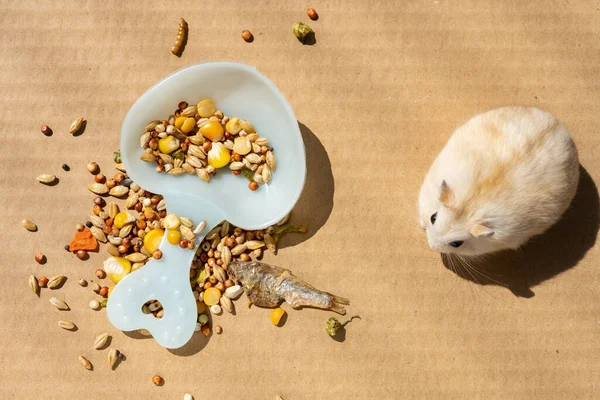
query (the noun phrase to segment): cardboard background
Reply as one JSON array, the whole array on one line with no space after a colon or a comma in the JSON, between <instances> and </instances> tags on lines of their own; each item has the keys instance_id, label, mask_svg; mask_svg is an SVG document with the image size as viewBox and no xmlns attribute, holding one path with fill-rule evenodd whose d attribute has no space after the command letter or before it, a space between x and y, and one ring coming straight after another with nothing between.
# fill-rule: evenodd
<instances>
[{"instance_id":1,"label":"cardboard background","mask_svg":"<svg viewBox=\"0 0 600 400\"><path fill-rule=\"evenodd\" d=\"M0 1L0 129L1 133L0 204L5 213L0 224L2 287L0 294L0 398L178 399L187 391L199 399L257 399L362 398L513 398L596 398L600 389L600 290L598 284L598 198L594 183L600 178L599 143L600 4L596 1L313 1L201 1ZM211 60L232 60L253 65L272 80L288 98L301 124L307 147L309 173L306 190L292 218L311 227L307 237L289 237L279 255L266 259L288 268L316 286L351 299L350 314L363 317L348 324L345 343L334 342L322 331L329 313L313 310L291 312L285 327L276 330L268 321L268 309L245 309L243 299L238 304L238 315L219 317L224 334L173 355L147 339L132 339L111 327L102 312L93 312L86 306L93 293L76 285L79 277L91 278L105 256L101 252L84 263L63 250L76 224L90 214L92 196L84 187L91 181L85 165L94 158L108 173L124 116L137 97L161 78L185 65ZM538 106L555 113L571 131L588 174L572 215L559 227L518 255L503 261L502 277L520 297L497 285L480 286L463 280L444 268L438 255L429 251L416 221L415 198L426 170L455 127L479 111L510 104ZM80 326L74 334L56 327L59 312L50 306L48 289L37 300L25 282L30 274L49 276L62 272L70 278L60 293L73 309L68 316ZM95 335L106 331L128 359L113 372L106 367L106 353L90 349ZM314 6L321 19L310 23L316 32L316 45L303 47L292 34L291 27L297 21L309 22L304 10ZM181 16L189 22L191 36L181 59L170 54ZM88 120L86 131L78 138L67 134L70 122L81 115ZM45 188L34 180L39 173L57 174L59 185ZM32 235L19 226L23 217L35 221L41 229ZM76 360L83 353L97 366L93 372L85 371ZM238 36L243 28L253 31L255 42L248 45ZM149 380L157 372L166 379L165 387L155 388ZM32 258L38 250L47 254L48 263L40 267ZM55 135L47 138L38 131L41 124L52 126ZM61 171L63 162L72 167L70 172Z\"/></svg>"}]
</instances>

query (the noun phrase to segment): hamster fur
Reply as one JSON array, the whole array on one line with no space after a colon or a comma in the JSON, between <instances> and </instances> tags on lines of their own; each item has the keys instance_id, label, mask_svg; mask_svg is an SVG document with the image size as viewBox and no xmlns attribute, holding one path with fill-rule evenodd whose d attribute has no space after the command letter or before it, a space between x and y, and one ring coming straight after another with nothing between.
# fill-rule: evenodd
<instances>
[{"instance_id":1,"label":"hamster fur","mask_svg":"<svg viewBox=\"0 0 600 400\"><path fill-rule=\"evenodd\" d=\"M579 178L579 166L577 150L566 128L551 114L535 108L515 107L504 107L477 115L456 130L435 160L426 176L419 195L419 211L421 228L425 229L430 248L443 253L456 253L467 256L484 254L506 249L516 249L534 236L541 234L551 227L568 208L576 192Z\"/></svg>"}]
</instances>

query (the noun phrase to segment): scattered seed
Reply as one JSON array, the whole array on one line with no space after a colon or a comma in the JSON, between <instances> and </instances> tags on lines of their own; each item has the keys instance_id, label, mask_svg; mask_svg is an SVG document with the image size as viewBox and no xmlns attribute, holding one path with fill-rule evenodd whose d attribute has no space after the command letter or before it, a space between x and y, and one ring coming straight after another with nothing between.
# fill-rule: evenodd
<instances>
[{"instance_id":1,"label":"scattered seed","mask_svg":"<svg viewBox=\"0 0 600 400\"><path fill-rule=\"evenodd\" d=\"M94 349L98 350L102 348L107 344L109 337L108 333L104 333L102 334L97 336L94 341L93 345Z\"/></svg>"},{"instance_id":2,"label":"scattered seed","mask_svg":"<svg viewBox=\"0 0 600 400\"><path fill-rule=\"evenodd\" d=\"M95 184L90 184L88 185L88 189L95 194L101 195L105 195L109 193L109 189L110 190L106 184L94 183Z\"/></svg>"},{"instance_id":3,"label":"scattered seed","mask_svg":"<svg viewBox=\"0 0 600 400\"><path fill-rule=\"evenodd\" d=\"M46 125L42 125L41 127L41 131L44 135L49 136L53 133L52 132L51 128Z\"/></svg>"},{"instance_id":4,"label":"scattered seed","mask_svg":"<svg viewBox=\"0 0 600 400\"><path fill-rule=\"evenodd\" d=\"M42 252L37 252L35 256L35 261L41 264L45 261L45 257Z\"/></svg>"},{"instance_id":5,"label":"scattered seed","mask_svg":"<svg viewBox=\"0 0 600 400\"><path fill-rule=\"evenodd\" d=\"M54 289L60 286L64 280L65 278L65 276L60 274L52 277L48 282L47 287L51 289Z\"/></svg>"},{"instance_id":6,"label":"scattered seed","mask_svg":"<svg viewBox=\"0 0 600 400\"><path fill-rule=\"evenodd\" d=\"M82 278L83 279L79 279L78 284L79 282L79 285L83 287L87 286L87 282L86 280Z\"/></svg>"},{"instance_id":7,"label":"scattered seed","mask_svg":"<svg viewBox=\"0 0 600 400\"><path fill-rule=\"evenodd\" d=\"M83 356L79 356L79 361L82 366L88 370L92 370L93 368L93 366L89 360Z\"/></svg>"},{"instance_id":8,"label":"scattered seed","mask_svg":"<svg viewBox=\"0 0 600 400\"><path fill-rule=\"evenodd\" d=\"M30 288L34 294L38 294L38 293L40 289L37 278L33 275L30 275L28 281Z\"/></svg>"},{"instance_id":9,"label":"scattered seed","mask_svg":"<svg viewBox=\"0 0 600 400\"><path fill-rule=\"evenodd\" d=\"M89 303L89 307L94 310L96 310L100 309L100 302L96 300L91 300Z\"/></svg>"},{"instance_id":10,"label":"scattered seed","mask_svg":"<svg viewBox=\"0 0 600 400\"><path fill-rule=\"evenodd\" d=\"M161 251L157 249L158 250L156 250L152 253L152 257L155 259L161 259L162 257L162 253Z\"/></svg>"},{"instance_id":11,"label":"scattered seed","mask_svg":"<svg viewBox=\"0 0 600 400\"><path fill-rule=\"evenodd\" d=\"M60 327L66 330L74 330L76 326L74 323L67 321L62 320L58 321L59 328Z\"/></svg>"},{"instance_id":12,"label":"scattered seed","mask_svg":"<svg viewBox=\"0 0 600 400\"><path fill-rule=\"evenodd\" d=\"M164 384L164 380L161 376L157 375L156 375L152 377L152 383L153 383L157 386L162 386Z\"/></svg>"},{"instance_id":13,"label":"scattered seed","mask_svg":"<svg viewBox=\"0 0 600 400\"><path fill-rule=\"evenodd\" d=\"M95 175L98 174L99 170L99 167L97 163L95 162L90 162L87 164L87 168L89 172Z\"/></svg>"},{"instance_id":14,"label":"scattered seed","mask_svg":"<svg viewBox=\"0 0 600 400\"><path fill-rule=\"evenodd\" d=\"M87 252L83 250L78 250L76 253L76 255L79 259L84 260L87 258Z\"/></svg>"},{"instance_id":15,"label":"scattered seed","mask_svg":"<svg viewBox=\"0 0 600 400\"><path fill-rule=\"evenodd\" d=\"M56 297L51 297L49 300L51 304L55 306L57 309L62 310L69 310L69 307L65 301Z\"/></svg>"},{"instance_id":16,"label":"scattered seed","mask_svg":"<svg viewBox=\"0 0 600 400\"><path fill-rule=\"evenodd\" d=\"M215 326L214 330L216 334L221 334L223 330L221 326L217 325L218 326Z\"/></svg>"},{"instance_id":17,"label":"scattered seed","mask_svg":"<svg viewBox=\"0 0 600 400\"><path fill-rule=\"evenodd\" d=\"M71 124L70 130L69 128L69 133L74 134L76 134L81 128L83 124L85 118L81 117L77 119Z\"/></svg>"},{"instance_id":18,"label":"scattered seed","mask_svg":"<svg viewBox=\"0 0 600 400\"><path fill-rule=\"evenodd\" d=\"M109 289L107 286L102 287L99 291L99 294L104 297L106 297L108 295Z\"/></svg>"},{"instance_id":19,"label":"scattered seed","mask_svg":"<svg viewBox=\"0 0 600 400\"><path fill-rule=\"evenodd\" d=\"M62 164L62 169L65 171L70 171L70 167L66 164Z\"/></svg>"},{"instance_id":20,"label":"scattered seed","mask_svg":"<svg viewBox=\"0 0 600 400\"><path fill-rule=\"evenodd\" d=\"M316 20L318 17L318 16L316 12L313 8L308 8L307 10L307 14L310 19L312 20Z\"/></svg>"},{"instance_id":21,"label":"scattered seed","mask_svg":"<svg viewBox=\"0 0 600 400\"><path fill-rule=\"evenodd\" d=\"M98 283L94 283L92 287L92 288L95 293L99 293L101 289L101 287Z\"/></svg>"},{"instance_id":22,"label":"scattered seed","mask_svg":"<svg viewBox=\"0 0 600 400\"><path fill-rule=\"evenodd\" d=\"M95 272L96 277L100 279L104 279L106 277L106 273L105 271L101 269L97 269Z\"/></svg>"},{"instance_id":23,"label":"scattered seed","mask_svg":"<svg viewBox=\"0 0 600 400\"><path fill-rule=\"evenodd\" d=\"M21 221L23 227L29 231L34 232L38 230L37 225L32 222L32 221L24 219L24 220Z\"/></svg>"},{"instance_id":24,"label":"scattered seed","mask_svg":"<svg viewBox=\"0 0 600 400\"><path fill-rule=\"evenodd\" d=\"M38 285L43 288L46 287L47 287L48 280L49 279L43 276L39 278L38 279Z\"/></svg>"},{"instance_id":25,"label":"scattered seed","mask_svg":"<svg viewBox=\"0 0 600 400\"><path fill-rule=\"evenodd\" d=\"M36 179L41 183L46 184L50 184L56 181L56 176L49 174L41 174L43 175L39 175Z\"/></svg>"},{"instance_id":26,"label":"scattered seed","mask_svg":"<svg viewBox=\"0 0 600 400\"><path fill-rule=\"evenodd\" d=\"M247 30L243 30L245 31L242 31L241 36L246 42L250 42L253 40L253 36L251 32Z\"/></svg>"}]
</instances>

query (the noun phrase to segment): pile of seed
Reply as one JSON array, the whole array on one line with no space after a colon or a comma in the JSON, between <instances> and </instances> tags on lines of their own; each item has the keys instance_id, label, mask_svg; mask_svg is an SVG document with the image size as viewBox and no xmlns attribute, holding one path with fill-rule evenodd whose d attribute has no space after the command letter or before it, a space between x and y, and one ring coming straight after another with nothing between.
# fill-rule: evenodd
<instances>
[{"instance_id":1,"label":"pile of seed","mask_svg":"<svg viewBox=\"0 0 600 400\"><path fill-rule=\"evenodd\" d=\"M211 175L215 175L217 169L228 166L234 175L243 175L250 181L249 188L256 191L261 183L269 184L276 169L276 159L267 139L256 133L252 124L246 120L224 116L223 112L216 109L212 99L203 99L196 105L188 105L186 101L179 102L177 110L165 120L156 120L149 123L140 139L140 145L145 151L141 157L143 161L157 164L156 171L160 173L165 172L171 175L195 174L206 182L210 182Z\"/></svg>"}]
</instances>

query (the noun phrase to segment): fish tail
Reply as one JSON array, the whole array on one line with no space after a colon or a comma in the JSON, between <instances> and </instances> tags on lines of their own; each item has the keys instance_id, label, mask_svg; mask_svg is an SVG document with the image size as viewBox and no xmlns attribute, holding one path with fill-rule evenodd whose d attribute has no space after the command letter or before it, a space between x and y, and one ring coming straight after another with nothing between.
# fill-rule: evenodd
<instances>
[{"instance_id":1,"label":"fish tail","mask_svg":"<svg viewBox=\"0 0 600 400\"><path fill-rule=\"evenodd\" d=\"M333 304L332 304L330 309L335 312L339 314L343 315L347 314L345 308L341 305L349 305L350 303L348 299L338 296L332 295Z\"/></svg>"}]
</instances>

